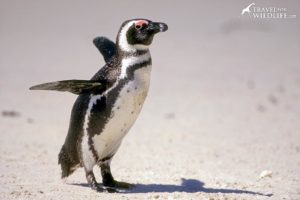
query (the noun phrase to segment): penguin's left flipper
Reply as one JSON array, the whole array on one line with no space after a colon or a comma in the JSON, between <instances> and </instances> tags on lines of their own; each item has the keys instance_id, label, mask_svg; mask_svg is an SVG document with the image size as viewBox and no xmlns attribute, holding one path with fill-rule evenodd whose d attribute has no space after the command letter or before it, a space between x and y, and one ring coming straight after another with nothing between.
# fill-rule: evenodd
<instances>
[{"instance_id":1,"label":"penguin's left flipper","mask_svg":"<svg viewBox=\"0 0 300 200\"><path fill-rule=\"evenodd\" d=\"M102 85L99 81L87 80L62 80L64 81L59 81L46 83L33 86L28 89L33 90L53 90L57 91L70 92L77 95L85 93L98 93L101 91L103 91L103 83Z\"/></svg>"},{"instance_id":2,"label":"penguin's left flipper","mask_svg":"<svg viewBox=\"0 0 300 200\"><path fill-rule=\"evenodd\" d=\"M117 49L116 44L112 41L105 37L98 37L94 38L93 42L96 47L100 52L104 58L104 59L106 63L109 62L116 53Z\"/></svg>"}]
</instances>

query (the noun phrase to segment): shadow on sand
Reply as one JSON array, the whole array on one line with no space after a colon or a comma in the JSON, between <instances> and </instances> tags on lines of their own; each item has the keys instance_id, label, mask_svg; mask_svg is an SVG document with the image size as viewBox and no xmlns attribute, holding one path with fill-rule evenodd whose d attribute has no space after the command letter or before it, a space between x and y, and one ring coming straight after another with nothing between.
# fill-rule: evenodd
<instances>
[{"instance_id":1,"label":"shadow on sand","mask_svg":"<svg viewBox=\"0 0 300 200\"><path fill-rule=\"evenodd\" d=\"M194 193L198 192L211 193L218 193L227 194L231 193L236 194L242 194L257 195L270 197L274 194L264 194L262 193L245 190L233 189L211 188L204 187L204 183L198 180L194 179L186 179L182 178L181 183L181 185L156 184L134 184L134 188L127 190L123 190L119 192L124 193L147 193L154 192L161 193L165 192L168 193L179 192ZM81 186L88 187L88 184L71 184L73 185L77 185Z\"/></svg>"}]
</instances>

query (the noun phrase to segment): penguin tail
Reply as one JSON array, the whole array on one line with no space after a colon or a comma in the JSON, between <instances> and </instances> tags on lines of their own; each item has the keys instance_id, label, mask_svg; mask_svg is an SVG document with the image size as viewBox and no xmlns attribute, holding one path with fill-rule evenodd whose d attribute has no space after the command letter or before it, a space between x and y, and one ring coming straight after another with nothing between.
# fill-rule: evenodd
<instances>
[{"instance_id":1,"label":"penguin tail","mask_svg":"<svg viewBox=\"0 0 300 200\"><path fill-rule=\"evenodd\" d=\"M70 154L70 153L65 146L66 145L63 145L60 152L58 156L58 163L59 165L60 163L62 172L61 177L62 179L67 177L73 173L79 166L79 163L74 160Z\"/></svg>"}]
</instances>

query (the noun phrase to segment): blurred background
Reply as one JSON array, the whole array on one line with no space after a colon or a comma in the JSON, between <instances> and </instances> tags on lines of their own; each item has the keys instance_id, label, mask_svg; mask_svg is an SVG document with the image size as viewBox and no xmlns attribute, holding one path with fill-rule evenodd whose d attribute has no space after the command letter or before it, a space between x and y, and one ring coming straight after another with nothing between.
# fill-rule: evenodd
<instances>
[{"instance_id":1,"label":"blurred background","mask_svg":"<svg viewBox=\"0 0 300 200\"><path fill-rule=\"evenodd\" d=\"M92 43L93 37L104 36L114 40L122 22L132 18L146 18L167 23L169 27L168 31L155 36L151 49L153 63L152 80L149 94L140 117L124 141L112 164L113 170L117 179L142 184L129 197L141 198L158 196L162 198L169 196L181 198L220 197L227 196L237 198L264 198L264 196L244 192L248 191L272 194L274 199L300 199L300 193L300 125L299 121L300 117L300 2L296 0L292 1L264 0L257 1L255 6L286 8L288 14L297 16L290 19L255 19L247 15L241 15L242 10L253 1L215 1L177 1L167 0L142 1L132 0L120 1L80 0L70 1L0 0L0 152L1 197L8 199L17 197L54 198L64 195L97 197L102 194L91 193L87 187L74 186L73 183L85 183L84 173L79 170L64 185L60 180L60 170L56 163L57 155L66 135L71 108L76 96L68 93L37 91L28 91L29 86L44 82L68 79L89 79L104 64L104 60ZM196 184L191 187L182 185L181 178L193 179L203 182L206 189L200 188ZM262 171L269 171L268 177L259 177ZM163 187L170 184L175 187ZM121 197L127 199L127 195Z\"/></svg>"}]
</instances>

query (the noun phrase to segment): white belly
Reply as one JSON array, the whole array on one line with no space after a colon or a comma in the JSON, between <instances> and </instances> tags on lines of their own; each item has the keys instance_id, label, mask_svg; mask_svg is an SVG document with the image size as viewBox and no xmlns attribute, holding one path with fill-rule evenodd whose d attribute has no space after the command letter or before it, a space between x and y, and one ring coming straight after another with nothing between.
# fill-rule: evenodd
<instances>
[{"instance_id":1,"label":"white belly","mask_svg":"<svg viewBox=\"0 0 300 200\"><path fill-rule=\"evenodd\" d=\"M147 66L137 70L134 73L134 79L126 84L122 89L112 110L111 118L105 126L102 132L98 135L96 135L92 138L94 142L94 147L100 159L105 157L114 155L120 145L123 138L129 130L137 118L142 108L142 106L147 95L149 87L151 66Z\"/></svg>"}]
</instances>

